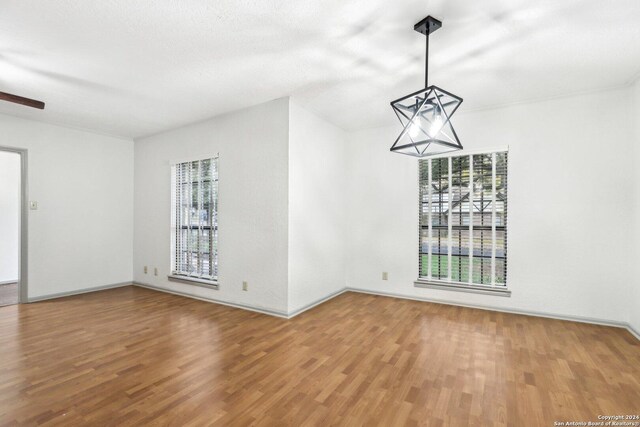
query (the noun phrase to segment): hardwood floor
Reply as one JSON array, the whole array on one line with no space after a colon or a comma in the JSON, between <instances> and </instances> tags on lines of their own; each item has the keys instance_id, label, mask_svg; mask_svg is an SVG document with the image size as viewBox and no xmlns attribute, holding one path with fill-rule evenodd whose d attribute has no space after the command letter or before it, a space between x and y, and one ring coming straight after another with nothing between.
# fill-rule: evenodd
<instances>
[{"instance_id":1,"label":"hardwood floor","mask_svg":"<svg viewBox=\"0 0 640 427\"><path fill-rule=\"evenodd\" d=\"M37 303L0 308L0 425L225 425L382 425L456 425L552 426L554 421L597 421L597 415L640 414L640 342L623 329L507 314L353 293L344 294L290 320L286 320L140 288L127 287Z\"/></svg>"}]
</instances>

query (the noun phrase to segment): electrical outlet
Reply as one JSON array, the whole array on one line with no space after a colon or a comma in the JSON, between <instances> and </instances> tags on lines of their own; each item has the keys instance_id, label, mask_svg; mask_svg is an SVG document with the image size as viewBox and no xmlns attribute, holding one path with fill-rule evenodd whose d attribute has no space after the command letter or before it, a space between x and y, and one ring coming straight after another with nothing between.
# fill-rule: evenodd
<instances>
[{"instance_id":1,"label":"electrical outlet","mask_svg":"<svg viewBox=\"0 0 640 427\"><path fill-rule=\"evenodd\" d=\"M382 272L382 280L388 280L388 272Z\"/></svg>"},{"instance_id":2,"label":"electrical outlet","mask_svg":"<svg viewBox=\"0 0 640 427\"><path fill-rule=\"evenodd\" d=\"M158 276L158 270L156 266L154 269L154 275L157 276Z\"/></svg>"},{"instance_id":3,"label":"electrical outlet","mask_svg":"<svg viewBox=\"0 0 640 427\"><path fill-rule=\"evenodd\" d=\"M148 272L148 267L146 266L144 266L143 271L144 269L144 274L147 274Z\"/></svg>"},{"instance_id":4,"label":"electrical outlet","mask_svg":"<svg viewBox=\"0 0 640 427\"><path fill-rule=\"evenodd\" d=\"M248 291L248 283L247 281L243 281L242 284L242 290L244 291Z\"/></svg>"}]
</instances>

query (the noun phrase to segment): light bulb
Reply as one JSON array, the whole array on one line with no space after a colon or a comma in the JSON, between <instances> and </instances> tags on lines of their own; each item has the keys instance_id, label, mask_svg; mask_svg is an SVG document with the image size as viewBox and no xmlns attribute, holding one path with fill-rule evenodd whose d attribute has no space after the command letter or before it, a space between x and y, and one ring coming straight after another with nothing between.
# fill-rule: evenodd
<instances>
[{"instance_id":1,"label":"light bulb","mask_svg":"<svg viewBox=\"0 0 640 427\"><path fill-rule=\"evenodd\" d=\"M444 124L442 118L441 114L436 113L429 129L429 135L432 139L433 138L439 133L442 128Z\"/></svg>"},{"instance_id":2,"label":"light bulb","mask_svg":"<svg viewBox=\"0 0 640 427\"><path fill-rule=\"evenodd\" d=\"M411 126L409 130L410 137L414 138L418 135L420 131L420 127L417 121L414 121Z\"/></svg>"}]
</instances>

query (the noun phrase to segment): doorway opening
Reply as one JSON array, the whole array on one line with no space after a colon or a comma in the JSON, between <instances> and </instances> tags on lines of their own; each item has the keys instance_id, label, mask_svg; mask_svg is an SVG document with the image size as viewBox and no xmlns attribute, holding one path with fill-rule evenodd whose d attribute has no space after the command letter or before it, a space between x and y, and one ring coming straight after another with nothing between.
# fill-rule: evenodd
<instances>
[{"instance_id":1,"label":"doorway opening","mask_svg":"<svg viewBox=\"0 0 640 427\"><path fill-rule=\"evenodd\" d=\"M0 147L0 307L27 301L26 284L26 212L25 208L26 200L26 150L20 149Z\"/></svg>"}]
</instances>

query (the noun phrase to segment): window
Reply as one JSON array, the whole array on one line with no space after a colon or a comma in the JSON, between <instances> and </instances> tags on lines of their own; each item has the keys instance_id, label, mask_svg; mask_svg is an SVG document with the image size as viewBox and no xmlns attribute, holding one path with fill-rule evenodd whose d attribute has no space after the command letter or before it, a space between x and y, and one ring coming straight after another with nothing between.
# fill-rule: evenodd
<instances>
[{"instance_id":1,"label":"window","mask_svg":"<svg viewBox=\"0 0 640 427\"><path fill-rule=\"evenodd\" d=\"M429 282L439 286L482 289L495 292L506 291L507 277L507 169L508 155L506 151L435 158L421 160L419 165L420 207L420 228L419 279L416 286Z\"/></svg>"},{"instance_id":2,"label":"window","mask_svg":"<svg viewBox=\"0 0 640 427\"><path fill-rule=\"evenodd\" d=\"M217 281L218 267L218 156L212 158L175 164L172 168L172 226L173 230L172 243L172 273L171 278L198 282L206 284L213 284Z\"/></svg>"}]
</instances>

